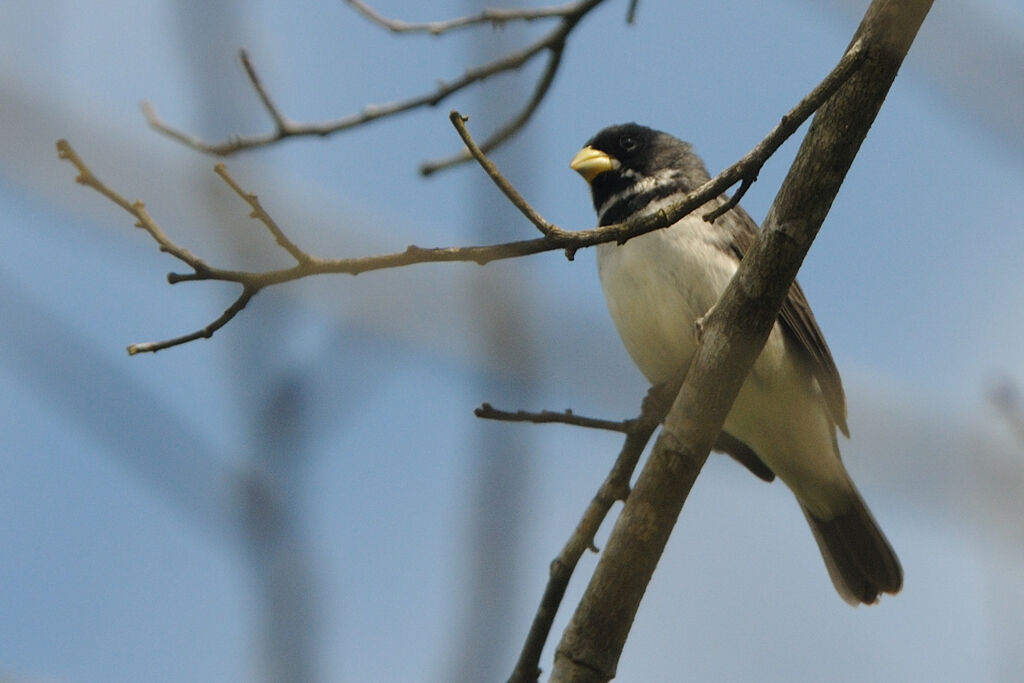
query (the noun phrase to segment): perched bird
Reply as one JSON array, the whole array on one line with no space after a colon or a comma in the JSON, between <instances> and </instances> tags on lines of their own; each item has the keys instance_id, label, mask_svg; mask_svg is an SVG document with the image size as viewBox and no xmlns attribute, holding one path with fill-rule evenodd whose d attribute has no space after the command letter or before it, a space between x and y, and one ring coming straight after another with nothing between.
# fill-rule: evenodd
<instances>
[{"instance_id":1,"label":"perched bird","mask_svg":"<svg viewBox=\"0 0 1024 683\"><path fill-rule=\"evenodd\" d=\"M735 400L715 448L735 457L759 477L771 482L777 474L794 493L809 523L837 592L850 604L875 603L880 593L897 593L902 587L902 569L895 554L841 462L835 430L848 436L845 397L838 370L800 286L794 282L765 345ZM728 201L724 194L667 228L630 239L624 244L607 243L597 246L598 271L611 316L629 355L649 381L656 384L669 379L694 353L699 342L695 322L715 304L758 234L755 222L739 205L709 223L702 214ZM606 128L590 139L570 164L589 184L601 226L619 223L666 208L710 179L703 163L688 144L668 134L632 123Z\"/></svg>"}]
</instances>

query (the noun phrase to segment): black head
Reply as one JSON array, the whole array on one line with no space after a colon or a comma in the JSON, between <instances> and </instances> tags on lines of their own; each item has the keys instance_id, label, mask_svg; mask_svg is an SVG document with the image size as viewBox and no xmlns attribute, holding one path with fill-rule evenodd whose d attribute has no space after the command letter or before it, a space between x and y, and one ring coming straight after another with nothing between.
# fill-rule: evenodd
<instances>
[{"instance_id":1,"label":"black head","mask_svg":"<svg viewBox=\"0 0 1024 683\"><path fill-rule=\"evenodd\" d=\"M709 176L701 160L694 154L690 145L666 133L633 123L628 123L605 128L589 140L572 161L571 167L578 172L590 183L594 204L602 224L608 224L624 220L641 211L653 201L673 195L686 193L708 180Z\"/></svg>"}]
</instances>

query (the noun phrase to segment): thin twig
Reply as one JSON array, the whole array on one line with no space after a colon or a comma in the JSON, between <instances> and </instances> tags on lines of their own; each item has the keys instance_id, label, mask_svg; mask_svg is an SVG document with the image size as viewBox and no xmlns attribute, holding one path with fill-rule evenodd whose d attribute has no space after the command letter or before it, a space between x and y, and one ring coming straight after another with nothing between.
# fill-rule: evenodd
<instances>
[{"instance_id":1,"label":"thin twig","mask_svg":"<svg viewBox=\"0 0 1024 683\"><path fill-rule=\"evenodd\" d=\"M160 250L173 256L186 264L198 273L207 273L211 270L207 264L187 250L177 245L168 238L146 211L144 203L140 201L130 201L99 180L65 139L57 140L56 146L59 158L70 162L78 171L76 182L91 188L98 192L136 218L136 226L146 231L158 245Z\"/></svg>"},{"instance_id":2,"label":"thin twig","mask_svg":"<svg viewBox=\"0 0 1024 683\"><path fill-rule=\"evenodd\" d=\"M312 256L305 252L287 237L274 220L263 208L256 194L246 192L234 179L228 172L224 164L219 163L213 168L229 187L252 208L250 217L261 221L273 235L277 244L287 251L300 264L310 263L315 260Z\"/></svg>"},{"instance_id":3,"label":"thin twig","mask_svg":"<svg viewBox=\"0 0 1024 683\"><path fill-rule=\"evenodd\" d=\"M639 0L631 0L629 6L627 10L626 21L627 24L631 24L635 23L638 1Z\"/></svg>"},{"instance_id":4,"label":"thin twig","mask_svg":"<svg viewBox=\"0 0 1024 683\"><path fill-rule=\"evenodd\" d=\"M753 176L747 176L743 178L738 189L730 198L715 209L707 213L703 217L706 222L713 222L719 217L736 206L752 185L756 180L756 174Z\"/></svg>"},{"instance_id":5,"label":"thin twig","mask_svg":"<svg viewBox=\"0 0 1024 683\"><path fill-rule=\"evenodd\" d=\"M500 172L473 140L465 125L469 119L453 109L449 114L449 118L465 145L471 158L475 159L500 190L518 210L546 236L553 237L560 236L563 231L549 222L541 216Z\"/></svg>"},{"instance_id":6,"label":"thin twig","mask_svg":"<svg viewBox=\"0 0 1024 683\"><path fill-rule=\"evenodd\" d=\"M254 295L258 292L259 288L245 286L236 300L214 321L197 331L178 337L162 341L132 344L127 347L128 355L135 355L141 353L152 353L200 339L206 339L212 337L214 333L223 327L239 313L243 310Z\"/></svg>"},{"instance_id":7,"label":"thin twig","mask_svg":"<svg viewBox=\"0 0 1024 683\"><path fill-rule=\"evenodd\" d=\"M499 421L518 422L527 422L539 424L548 424L555 423L625 433L629 433L632 428L632 421L613 421L576 415L569 409L562 412L544 410L540 412L532 412L521 410L512 412L496 409L488 403L484 403L473 412L477 417Z\"/></svg>"},{"instance_id":8,"label":"thin twig","mask_svg":"<svg viewBox=\"0 0 1024 683\"><path fill-rule=\"evenodd\" d=\"M289 123L280 112L264 87L246 50L240 48L239 56L250 82L268 113L274 121L278 131L282 131L288 127Z\"/></svg>"},{"instance_id":9,"label":"thin twig","mask_svg":"<svg viewBox=\"0 0 1024 683\"><path fill-rule=\"evenodd\" d=\"M193 272L186 276L168 275L168 280L172 285L175 281L221 279L242 283L242 291L238 298L214 321L197 331L175 338L162 341L128 345L127 350L130 355L145 352L154 352L202 338L209 338L242 311L249 301L264 285L246 281L242 278L217 277L227 272L213 268L187 250L172 242L148 213L142 201L131 202L98 179L69 144L63 139L57 142L58 156L74 165L78 171L77 182L95 190L115 203L136 218L136 226L146 231L158 245L160 250L171 255L192 268ZM273 223L265 212L259 209L268 227ZM232 180L228 183L237 189L237 184ZM225 172L221 176L229 179ZM253 204L255 214L257 204Z\"/></svg>"},{"instance_id":10,"label":"thin twig","mask_svg":"<svg viewBox=\"0 0 1024 683\"><path fill-rule=\"evenodd\" d=\"M575 10L579 3L574 2L559 6L529 9L485 9L478 14L464 16L442 21L413 23L384 17L367 4L359 0L344 0L361 14L379 26L396 33L428 33L436 36L452 30L483 24L490 24L495 27L500 27L511 21L532 21L555 17L563 17Z\"/></svg>"},{"instance_id":11,"label":"thin twig","mask_svg":"<svg viewBox=\"0 0 1024 683\"><path fill-rule=\"evenodd\" d=\"M485 153L492 151L522 129L534 114L550 88L558 71L564 51L565 43L564 38L561 43L554 42L550 48L550 58L534 89L531 97L517 115L510 119L480 144L480 149ZM473 157L464 150L448 157L424 162L419 169L422 175L427 176L465 162Z\"/></svg>"},{"instance_id":12,"label":"thin twig","mask_svg":"<svg viewBox=\"0 0 1024 683\"><path fill-rule=\"evenodd\" d=\"M547 16L562 18L557 27L528 45L482 65L468 69L458 78L450 82L440 82L434 90L417 96L380 105L368 105L360 112L330 121L309 123L291 121L282 114L263 85L247 53L240 52L248 78L276 127L272 132L252 135L235 135L218 142L211 142L172 126L161 119L153 105L144 100L140 105L148 124L157 131L189 147L208 154L226 156L240 151L268 146L290 137L326 136L421 107L436 106L452 95L469 86L500 73L518 70L542 52L549 51L555 53L563 51L566 37L582 18L605 0L580 0L554 9ZM541 75L533 98L524 111L493 136L495 145L508 138L523 125L538 105L537 92L542 98L549 88L559 61L555 59Z\"/></svg>"}]
</instances>

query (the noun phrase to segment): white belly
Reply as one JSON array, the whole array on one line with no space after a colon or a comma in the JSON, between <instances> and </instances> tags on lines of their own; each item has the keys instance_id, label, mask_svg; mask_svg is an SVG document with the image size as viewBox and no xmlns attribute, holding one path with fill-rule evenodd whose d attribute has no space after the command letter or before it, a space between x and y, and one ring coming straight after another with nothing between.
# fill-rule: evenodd
<instances>
[{"instance_id":1,"label":"white belly","mask_svg":"<svg viewBox=\"0 0 1024 683\"><path fill-rule=\"evenodd\" d=\"M666 380L694 355L697 345L695 323L716 302L737 268L737 262L716 245L713 228L699 217L689 217L670 229L649 233L621 245L603 244L597 247L598 271L612 318L630 356L652 385ZM850 483L834 446L834 429L815 379L789 350L781 329L777 323L725 422L725 430L754 449L762 459L796 494L799 499L821 518L830 519L834 501L846 501Z\"/></svg>"}]
</instances>

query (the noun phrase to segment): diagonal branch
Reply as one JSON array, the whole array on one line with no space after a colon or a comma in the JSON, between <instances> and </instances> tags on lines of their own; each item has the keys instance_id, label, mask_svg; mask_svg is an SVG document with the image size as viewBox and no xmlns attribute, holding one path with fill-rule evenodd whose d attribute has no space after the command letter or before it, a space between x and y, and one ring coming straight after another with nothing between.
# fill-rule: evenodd
<instances>
[{"instance_id":1,"label":"diagonal branch","mask_svg":"<svg viewBox=\"0 0 1024 683\"><path fill-rule=\"evenodd\" d=\"M263 208L256 194L246 192L228 173L224 164L219 163L213 168L229 187L252 208L250 217L261 221L273 236L278 245L287 251L300 265L311 263L315 259L296 245L291 239L287 237L274 220Z\"/></svg>"},{"instance_id":2,"label":"diagonal branch","mask_svg":"<svg viewBox=\"0 0 1024 683\"><path fill-rule=\"evenodd\" d=\"M627 10L626 21L628 24L632 24L635 22L637 10L638 0L631 0Z\"/></svg>"},{"instance_id":3,"label":"diagonal branch","mask_svg":"<svg viewBox=\"0 0 1024 683\"><path fill-rule=\"evenodd\" d=\"M223 327L246 307L251 298L259 291L259 287L244 286L240 295L218 318L206 326L194 332L162 341L131 344L126 348L130 356L142 353L152 353L200 339L206 339L212 337L214 333Z\"/></svg>"},{"instance_id":4,"label":"diagonal branch","mask_svg":"<svg viewBox=\"0 0 1024 683\"><path fill-rule=\"evenodd\" d=\"M253 88L256 92L267 112L275 123L278 132L282 131L290 125L291 125L280 112L278 108L263 85L261 80L246 50L241 48L239 51L239 57L242 64Z\"/></svg>"},{"instance_id":5,"label":"diagonal branch","mask_svg":"<svg viewBox=\"0 0 1024 683\"><path fill-rule=\"evenodd\" d=\"M519 113L510 119L479 145L484 154L496 148L522 129L533 115L546 95L559 68L564 51L565 38L559 43L553 43L550 49L550 58L535 87L533 94ZM465 150L449 157L426 162L420 165L420 173L426 177L434 173L468 161L473 157Z\"/></svg>"},{"instance_id":6,"label":"diagonal branch","mask_svg":"<svg viewBox=\"0 0 1024 683\"><path fill-rule=\"evenodd\" d=\"M506 197L542 234L548 237L556 237L563 236L567 233L545 219L541 216L500 172L494 163L489 160L480 146L476 144L465 125L469 118L454 110L450 113L449 118L465 145L469 157L476 160L484 171Z\"/></svg>"},{"instance_id":7,"label":"diagonal branch","mask_svg":"<svg viewBox=\"0 0 1024 683\"><path fill-rule=\"evenodd\" d=\"M629 222L580 231L568 231L546 220L521 196L472 139L464 125L465 117L453 111L450 118L469 151L496 184L543 235L539 238L490 245L423 248L413 245L400 252L353 258L324 259L311 256L289 240L261 206L255 196L246 192L222 170L216 171L252 209L252 216L262 221L278 242L298 263L290 267L268 271L240 271L213 267L170 240L147 213L142 202L130 202L98 179L65 140L57 142L58 156L74 165L78 171L78 182L90 187L135 217L137 225L145 229L161 249L186 264L193 272L168 274L169 283L204 280L234 282L251 292L226 311L233 314L219 319L196 333L159 343L161 349L210 336L240 311L252 296L265 287L323 274L354 274L421 263L474 262L481 265L494 261L563 249L570 261L577 250L612 241L622 243L634 237L668 226L722 194L738 181L752 182L765 162L836 89L861 67L866 54L861 41L855 41L831 73L777 124L773 130L744 157L664 211ZM136 351L150 350L151 345L135 345Z\"/></svg>"},{"instance_id":8,"label":"diagonal branch","mask_svg":"<svg viewBox=\"0 0 1024 683\"><path fill-rule=\"evenodd\" d=\"M161 350L211 336L234 318L262 288L268 284L256 276L213 268L204 261L172 241L152 218L141 201L130 201L98 179L66 140L57 141L58 157L71 163L78 171L77 182L95 190L135 217L136 226L146 231L158 245L160 250L171 255L192 269L188 274L168 274L169 284L185 281L208 280L220 280L236 282L242 285L242 291L233 303L216 319L197 331L168 340L128 345L127 350L130 355ZM261 221L276 239L277 243L293 255L301 267L316 262L313 258L297 247L281 230L273 219L261 206L256 195L246 193L228 173L221 163L214 168L217 174L253 208L251 216Z\"/></svg>"},{"instance_id":9,"label":"diagonal branch","mask_svg":"<svg viewBox=\"0 0 1024 683\"><path fill-rule=\"evenodd\" d=\"M484 145L488 150L508 139L526 123L547 92L558 68L567 37L583 17L606 0L579 0L562 6L540 10L489 10L491 19L481 19L480 15L453 20L461 26L521 19L561 18L559 24L548 33L521 49L510 52L488 63L467 69L461 76L450 82L440 82L436 89L430 92L380 105L368 105L360 112L330 121L311 123L301 123L287 119L274 103L246 52L242 49L240 56L250 82L275 125L271 132L246 136L235 135L221 141L211 142L164 122L151 103L144 101L141 105L144 116L153 129L189 147L207 154L225 156L244 150L268 146L287 138L316 136L323 137L418 108L436 106L455 93L497 74L520 69L542 52L549 51L553 56L539 79L532 98L521 112L497 131ZM390 28L389 22L363 3L346 0L356 9L383 26ZM461 154L457 159L427 164L423 171L425 175L469 159ZM402 24L417 30L424 25ZM456 26L451 22L440 22L440 26ZM500 15L509 17L503 20L496 18Z\"/></svg>"}]
</instances>

